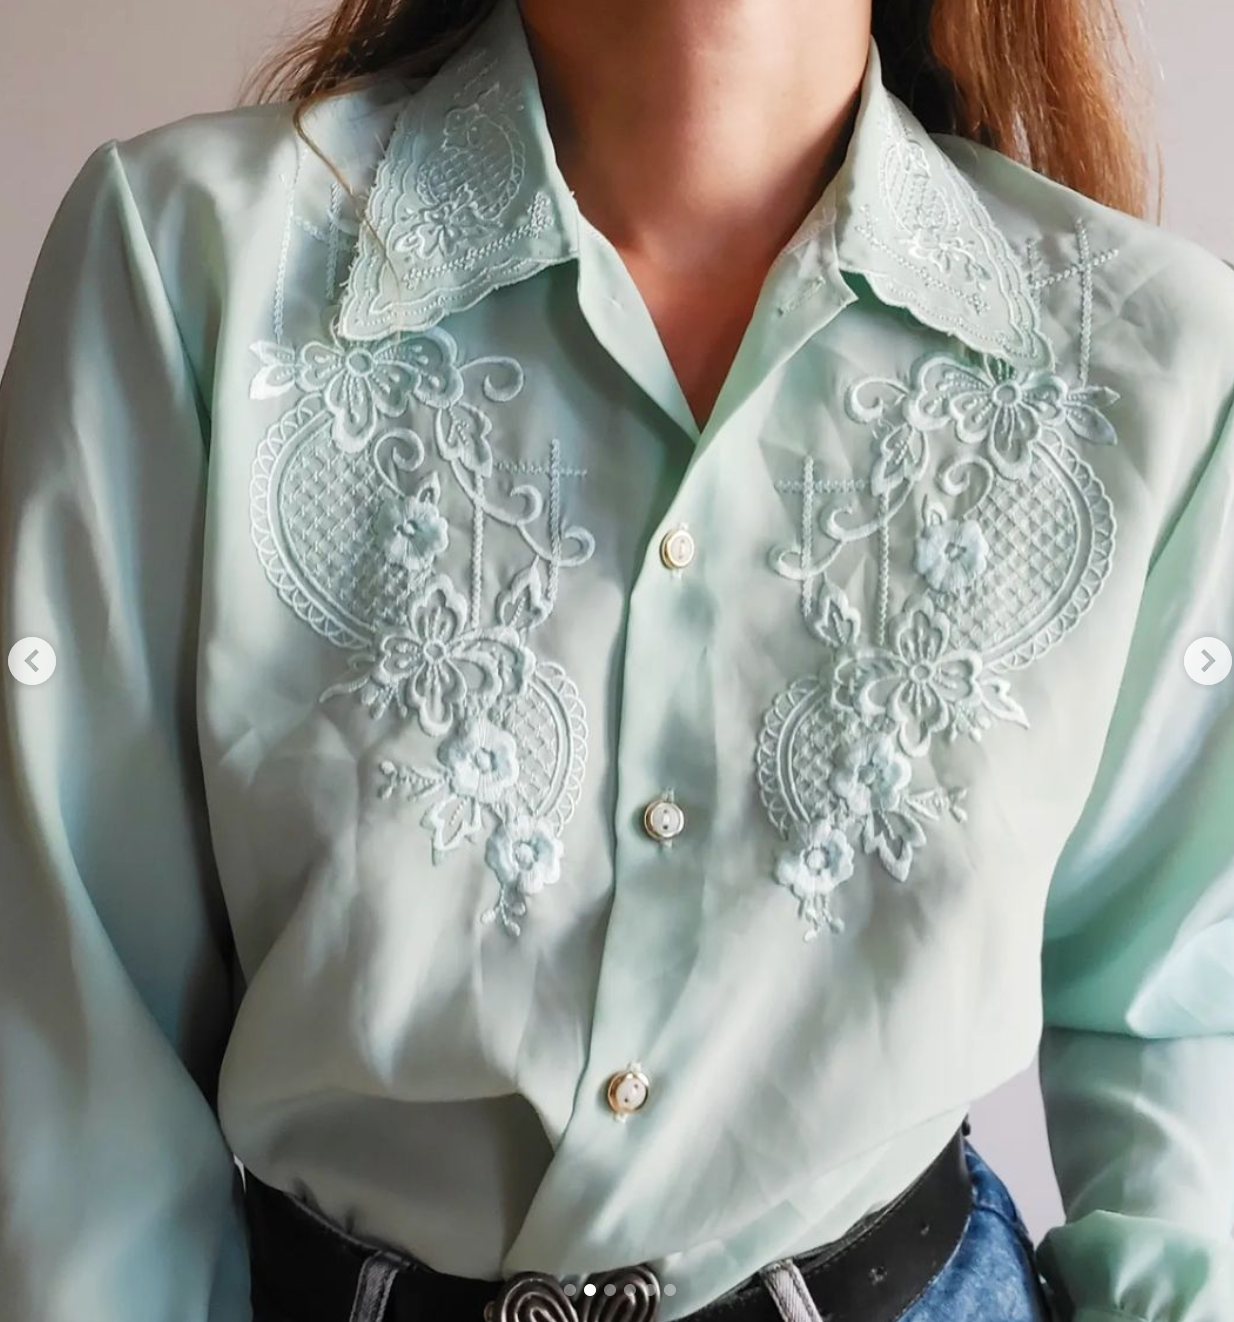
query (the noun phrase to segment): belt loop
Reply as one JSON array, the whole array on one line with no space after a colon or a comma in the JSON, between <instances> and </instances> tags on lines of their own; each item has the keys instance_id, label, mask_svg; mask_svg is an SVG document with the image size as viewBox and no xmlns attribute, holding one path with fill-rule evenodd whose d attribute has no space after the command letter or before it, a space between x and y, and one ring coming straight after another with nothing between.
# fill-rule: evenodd
<instances>
[{"instance_id":1,"label":"belt loop","mask_svg":"<svg viewBox=\"0 0 1234 1322\"><path fill-rule=\"evenodd\" d=\"M823 1322L822 1317L809 1292L802 1273L790 1257L759 1268L759 1274L784 1322Z\"/></svg>"},{"instance_id":2,"label":"belt loop","mask_svg":"<svg viewBox=\"0 0 1234 1322\"><path fill-rule=\"evenodd\" d=\"M395 1279L403 1264L400 1259L385 1251L377 1251L365 1260L360 1271L349 1322L383 1322L389 1295Z\"/></svg>"}]
</instances>

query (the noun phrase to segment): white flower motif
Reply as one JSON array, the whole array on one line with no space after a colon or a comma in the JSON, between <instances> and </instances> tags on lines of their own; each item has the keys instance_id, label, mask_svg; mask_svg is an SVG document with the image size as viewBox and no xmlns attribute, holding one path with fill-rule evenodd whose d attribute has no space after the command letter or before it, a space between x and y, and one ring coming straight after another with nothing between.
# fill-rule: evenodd
<instances>
[{"instance_id":1,"label":"white flower motif","mask_svg":"<svg viewBox=\"0 0 1234 1322\"><path fill-rule=\"evenodd\" d=\"M1064 378L1048 370L1021 371L999 359L986 357L977 363L963 363L947 355L926 360L915 373L919 409L931 416L941 405L953 420L957 439L966 444L980 446L998 474L1013 481L1023 477L1033 462L1034 448L1046 435L1061 436L1064 426L1082 439L1097 444L1115 444L1115 431L1100 410L1118 400L1117 393L1104 386L1087 386L1073 389Z\"/></svg>"},{"instance_id":2,"label":"white flower motif","mask_svg":"<svg viewBox=\"0 0 1234 1322\"><path fill-rule=\"evenodd\" d=\"M395 250L401 252L413 252L421 257L429 257L439 254L444 258L452 257L461 247L484 235L484 226L469 206L459 204L455 201L447 201L422 208L417 223L395 241Z\"/></svg>"},{"instance_id":3,"label":"white flower motif","mask_svg":"<svg viewBox=\"0 0 1234 1322\"><path fill-rule=\"evenodd\" d=\"M912 771L910 762L899 750L892 735L880 733L866 736L846 748L830 778L831 788L857 818L863 818L874 812L888 812L898 807L903 792L911 780Z\"/></svg>"},{"instance_id":4,"label":"white flower motif","mask_svg":"<svg viewBox=\"0 0 1234 1322\"><path fill-rule=\"evenodd\" d=\"M481 914L481 921L489 923L499 920L508 932L516 936L522 931L518 921L527 911L527 898L556 883L560 878L563 846L547 819L522 815L501 822L489 837L485 852L486 863L501 885L496 903Z\"/></svg>"},{"instance_id":5,"label":"white flower motif","mask_svg":"<svg viewBox=\"0 0 1234 1322\"><path fill-rule=\"evenodd\" d=\"M950 620L935 608L932 600L919 598L907 605L903 614L895 622L892 632L893 646L902 668L887 707L899 717L911 716L921 721L932 731L944 729L950 704L970 694L980 661L975 653L949 652Z\"/></svg>"},{"instance_id":6,"label":"white flower motif","mask_svg":"<svg viewBox=\"0 0 1234 1322\"><path fill-rule=\"evenodd\" d=\"M332 419L332 438L341 451L352 454L364 449L374 438L384 420L402 416L413 399L437 411L453 406L463 394L463 379L456 365L458 354L454 340L444 332L434 329L412 335L396 334L371 343L352 343L333 336L330 342L312 341L297 349L272 342L259 342L252 347L264 365L252 382L250 396L255 399L279 396L294 385L307 395L319 395Z\"/></svg>"},{"instance_id":7,"label":"white flower motif","mask_svg":"<svg viewBox=\"0 0 1234 1322\"><path fill-rule=\"evenodd\" d=\"M909 756L919 756L926 750L933 735L951 728L957 704L980 694L977 679L983 665L976 651L949 649L951 623L930 598L919 596L909 600L892 626L891 648L859 647L841 659L835 670L835 701L858 711L866 720L887 716L897 728L900 746Z\"/></svg>"},{"instance_id":8,"label":"white flower motif","mask_svg":"<svg viewBox=\"0 0 1234 1322\"><path fill-rule=\"evenodd\" d=\"M519 767L516 742L513 736L484 716L473 715L465 719L438 750L438 759L447 770L450 788L456 797L486 806L496 804L519 780Z\"/></svg>"},{"instance_id":9,"label":"white flower motif","mask_svg":"<svg viewBox=\"0 0 1234 1322\"><path fill-rule=\"evenodd\" d=\"M809 940L817 936L823 921L835 932L843 931L844 923L830 909L830 899L835 889L854 874L854 851L847 837L830 820L821 819L797 827L793 843L778 859L775 871L775 881L790 890L799 900L799 914L810 924L804 939Z\"/></svg>"},{"instance_id":10,"label":"white flower motif","mask_svg":"<svg viewBox=\"0 0 1234 1322\"><path fill-rule=\"evenodd\" d=\"M388 633L379 639L379 658L373 674L378 685L397 690L406 709L417 712L426 734L444 734L453 724L453 711L467 692L467 683L456 656L458 639L465 637L468 610L466 600L447 578L439 577L414 601L409 612L407 630Z\"/></svg>"},{"instance_id":11,"label":"white flower motif","mask_svg":"<svg viewBox=\"0 0 1234 1322\"><path fill-rule=\"evenodd\" d=\"M969 367L953 364L940 385L955 423L956 436L964 443L983 446L992 464L1003 476L1013 479L1023 476L1032 462L1032 450L1045 430L1063 421L1062 401L1068 392L1065 381L1050 372L1036 371L1020 377L1012 367L992 359L985 367Z\"/></svg>"},{"instance_id":12,"label":"white flower motif","mask_svg":"<svg viewBox=\"0 0 1234 1322\"><path fill-rule=\"evenodd\" d=\"M989 554L988 543L979 523L973 517L960 520L950 519L925 527L916 539L914 567L936 591L953 595L973 585L986 570Z\"/></svg>"},{"instance_id":13,"label":"white flower motif","mask_svg":"<svg viewBox=\"0 0 1234 1322\"><path fill-rule=\"evenodd\" d=\"M534 894L559 881L563 848L562 842L555 836L549 822L529 816L520 816L498 826L488 840L485 855L486 862L504 888L513 888L524 895Z\"/></svg>"},{"instance_id":14,"label":"white flower motif","mask_svg":"<svg viewBox=\"0 0 1234 1322\"><path fill-rule=\"evenodd\" d=\"M435 501L423 494L415 496L390 496L380 508L377 521L377 533L387 560L407 569L413 578L428 570L437 556L446 550L448 543L448 526Z\"/></svg>"},{"instance_id":15,"label":"white flower motif","mask_svg":"<svg viewBox=\"0 0 1234 1322\"><path fill-rule=\"evenodd\" d=\"M403 717L414 711L424 732L434 737L448 733L465 704L474 710L487 711L498 697L518 695L534 670L535 658L514 629L504 626L468 631L468 608L466 600L448 578L440 574L428 582L409 603L406 626L389 630L377 637L374 652L358 653L352 668L365 667L359 678L337 684L323 692L322 698L358 691L373 717L382 716L392 703Z\"/></svg>"},{"instance_id":16,"label":"white flower motif","mask_svg":"<svg viewBox=\"0 0 1234 1322\"><path fill-rule=\"evenodd\" d=\"M970 242L964 236L934 228L919 227L906 239L906 246L910 255L931 265L945 275L952 275L959 266L961 279L969 283L988 282L994 275L972 252Z\"/></svg>"}]
</instances>

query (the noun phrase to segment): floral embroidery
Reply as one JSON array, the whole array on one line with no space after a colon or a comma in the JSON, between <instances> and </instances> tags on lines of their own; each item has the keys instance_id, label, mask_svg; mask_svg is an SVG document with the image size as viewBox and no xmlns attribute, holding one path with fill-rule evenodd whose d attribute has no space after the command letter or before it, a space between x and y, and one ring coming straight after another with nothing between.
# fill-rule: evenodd
<instances>
[{"instance_id":1,"label":"floral embroidery","mask_svg":"<svg viewBox=\"0 0 1234 1322\"><path fill-rule=\"evenodd\" d=\"M438 204L427 204L418 214L418 220L399 238L398 247L399 252L415 252L424 257L430 257L439 254L443 257L451 257L467 244L481 237L485 229L483 221L472 206L461 206L455 198Z\"/></svg>"},{"instance_id":2,"label":"floral embroidery","mask_svg":"<svg viewBox=\"0 0 1234 1322\"><path fill-rule=\"evenodd\" d=\"M359 348L341 339L332 323L329 338L298 348L264 342L252 346L260 365L250 392L261 400L295 392L295 400L258 446L251 483L253 538L270 581L302 620L348 653L347 674L324 689L322 702L353 695L375 720L397 717L396 744L411 726L436 742L435 758L385 756L378 763L380 799L422 800L435 865L456 849L487 837L484 860L498 884L498 901L479 916L518 936L527 898L559 879L563 852L561 836L578 802L586 755L586 713L576 686L560 667L536 655L529 640L556 607L563 571L586 563L595 550L591 533L565 520L564 485L584 473L564 466L559 441L549 441L546 462L505 464L494 450L494 407L515 398L524 386L522 368L511 358L462 359L456 341L444 331L395 335ZM516 552L516 565L489 603L482 593L492 543L485 532L504 537ZM456 495L472 530L463 576L444 562L459 555L442 502Z\"/></svg>"},{"instance_id":3,"label":"floral embroidery","mask_svg":"<svg viewBox=\"0 0 1234 1322\"><path fill-rule=\"evenodd\" d=\"M524 896L532 895L557 882L560 876L563 847L552 831L551 825L540 819L521 816L501 824L490 837L486 849L486 862L501 884L501 894L497 903L482 915L482 920L489 922L499 920L508 925L527 911Z\"/></svg>"},{"instance_id":4,"label":"floral embroidery","mask_svg":"<svg viewBox=\"0 0 1234 1322\"><path fill-rule=\"evenodd\" d=\"M855 849L876 857L893 880L906 882L932 822L965 819L964 786L913 784L914 768L937 740L979 739L998 722L1026 727L1029 718L1011 692L1010 672L1034 662L1073 628L1094 599L1109 570L1115 524L1109 499L1074 444L1113 445L1116 433L1101 411L1118 397L1105 387L1073 386L1054 372L932 353L917 361L905 381L871 377L851 387L845 405L870 436L870 467L861 479L819 480L810 455L802 460L802 479L778 484L802 497L798 544L771 550L770 563L780 576L799 585L803 621L821 646L817 673L796 679L774 699L764 715L756 752L757 779L764 806L787 846L774 865L774 880L797 894L808 940L823 927L844 930L832 910L838 886L852 875ZM828 574L845 550L872 538L880 546L873 611L869 620ZM891 527L914 511L918 524L911 542L915 589L892 608Z\"/></svg>"},{"instance_id":5,"label":"floral embroidery","mask_svg":"<svg viewBox=\"0 0 1234 1322\"><path fill-rule=\"evenodd\" d=\"M476 630L468 630L468 602L445 576L437 578L408 603L405 628L380 635L375 651L358 651L349 663L362 674L328 688L322 698L356 692L374 717L384 715L391 704L403 719L415 713L425 734L438 737L450 731L460 709L486 710L503 692L518 693L535 663L534 655L524 646L516 630L502 626Z\"/></svg>"},{"instance_id":6,"label":"floral embroidery","mask_svg":"<svg viewBox=\"0 0 1234 1322\"><path fill-rule=\"evenodd\" d=\"M438 507L441 486L434 473L413 496L390 495L383 504L379 516L378 531L387 559L406 568L413 580L430 571L437 556L447 549L449 540L448 526Z\"/></svg>"},{"instance_id":7,"label":"floral embroidery","mask_svg":"<svg viewBox=\"0 0 1234 1322\"><path fill-rule=\"evenodd\" d=\"M942 358L925 365L923 375L936 377L929 389L936 391L955 423L955 435L964 443L983 446L988 458L1002 476L1013 479L1024 476L1031 463L1031 448L1047 435L1058 435L1063 426L1091 443L1114 444L1116 434L1100 410L1115 401L1115 393L1105 387L1088 387L1072 390L1062 378L1052 372L1036 371L1025 374L997 360L986 360L974 367Z\"/></svg>"},{"instance_id":8,"label":"floral embroidery","mask_svg":"<svg viewBox=\"0 0 1234 1322\"><path fill-rule=\"evenodd\" d=\"M905 248L911 256L928 264L945 276L957 276L966 283L987 282L993 278L993 271L975 253L971 240L959 233L947 233L918 225L909 230L904 240Z\"/></svg>"},{"instance_id":9,"label":"floral embroidery","mask_svg":"<svg viewBox=\"0 0 1234 1322\"><path fill-rule=\"evenodd\" d=\"M989 558L989 546L978 522L970 517L962 520L942 519L924 526L916 541L914 567L936 591L946 594L959 592L975 583L984 571Z\"/></svg>"},{"instance_id":10,"label":"floral embroidery","mask_svg":"<svg viewBox=\"0 0 1234 1322\"><path fill-rule=\"evenodd\" d=\"M505 792L517 782L519 773L516 744L508 733L482 716L471 716L438 751L438 757L447 772L450 790L461 799L473 800L483 807L499 802Z\"/></svg>"},{"instance_id":11,"label":"floral embroidery","mask_svg":"<svg viewBox=\"0 0 1234 1322\"><path fill-rule=\"evenodd\" d=\"M953 334L997 358L1028 369L1050 367L1053 353L1041 330L1038 308L1021 262L971 184L895 97L889 94L872 105L879 155L876 179L856 178L850 203L855 232L869 252L849 257L850 268L867 278L883 301L908 309L926 323Z\"/></svg>"},{"instance_id":12,"label":"floral embroidery","mask_svg":"<svg viewBox=\"0 0 1234 1322\"><path fill-rule=\"evenodd\" d=\"M830 897L837 887L853 875L854 850L844 832L824 818L798 828L791 848L781 854L776 867L775 880L788 889L799 899L799 914L808 921L807 941L816 937L824 921L836 932L843 931L844 923L830 909Z\"/></svg>"},{"instance_id":13,"label":"floral embroidery","mask_svg":"<svg viewBox=\"0 0 1234 1322\"><path fill-rule=\"evenodd\" d=\"M865 719L888 718L904 751L914 757L926 752L933 734L944 733L954 739L958 712L979 706L1002 718L1028 724L1017 704L994 688L987 692L982 676L982 658L974 651L949 648L951 623L928 596L909 600L893 624L891 648L849 647L837 661L835 701Z\"/></svg>"},{"instance_id":14,"label":"floral embroidery","mask_svg":"<svg viewBox=\"0 0 1234 1322\"><path fill-rule=\"evenodd\" d=\"M375 344L348 345L333 337L330 343L314 341L298 349L263 341L252 347L264 365L254 380L250 394L255 399L276 397L293 387L308 395L318 394L332 416L334 441L345 453L363 450L373 439L384 419L400 417L414 400L432 409L447 409L459 399L464 385L455 363L457 350L449 336L432 331L413 336L391 337Z\"/></svg>"},{"instance_id":15,"label":"floral embroidery","mask_svg":"<svg viewBox=\"0 0 1234 1322\"><path fill-rule=\"evenodd\" d=\"M898 750L893 739L887 733L864 736L841 752L837 766L831 777L830 786L854 816L865 818L873 810L884 811L896 808L911 778L911 764Z\"/></svg>"}]
</instances>

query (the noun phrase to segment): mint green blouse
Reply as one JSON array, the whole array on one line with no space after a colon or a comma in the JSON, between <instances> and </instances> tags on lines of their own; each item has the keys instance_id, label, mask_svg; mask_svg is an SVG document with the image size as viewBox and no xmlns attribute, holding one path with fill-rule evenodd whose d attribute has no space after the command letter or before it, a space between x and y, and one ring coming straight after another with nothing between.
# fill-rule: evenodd
<instances>
[{"instance_id":1,"label":"mint green blouse","mask_svg":"<svg viewBox=\"0 0 1234 1322\"><path fill-rule=\"evenodd\" d=\"M1051 1148L1068 1215L1038 1250L1063 1315L1085 1322L1231 1322L1234 1288L1234 680L1201 686L1182 667L1191 640L1234 635L1234 275L1216 257L953 136L930 137L884 86L873 46L847 160L771 267L711 417L697 426L638 290L613 246L581 214L558 168L515 0L505 0L440 74L413 84L390 77L313 109L305 127L363 201L363 217L278 104L193 116L93 150L63 197L39 255L0 392L0 636L47 639L59 665L43 686L4 685L0 830L0 1312L40 1322L248 1322L248 1268L236 1165L444 1271L495 1279L525 1268L573 1275L647 1262L670 1287L665 1322L730 1291L761 1264L832 1240L919 1175L977 1099L1040 1057Z\"/></svg>"}]
</instances>

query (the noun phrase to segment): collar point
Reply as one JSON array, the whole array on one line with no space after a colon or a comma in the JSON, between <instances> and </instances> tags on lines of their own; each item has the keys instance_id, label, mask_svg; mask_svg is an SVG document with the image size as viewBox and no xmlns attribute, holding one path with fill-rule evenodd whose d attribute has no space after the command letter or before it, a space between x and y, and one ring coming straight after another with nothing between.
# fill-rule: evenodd
<instances>
[{"instance_id":1,"label":"collar point","mask_svg":"<svg viewBox=\"0 0 1234 1322\"><path fill-rule=\"evenodd\" d=\"M423 281L418 287L410 288L392 284L375 251L362 251L357 256L343 286L339 303L332 319L335 335L341 340L356 342L374 342L397 333L429 331L449 313L468 305L460 290L445 291L430 281Z\"/></svg>"},{"instance_id":2,"label":"collar point","mask_svg":"<svg viewBox=\"0 0 1234 1322\"><path fill-rule=\"evenodd\" d=\"M358 343L379 340L397 328L388 320L375 320L341 309L334 321L334 333L337 340Z\"/></svg>"}]
</instances>

